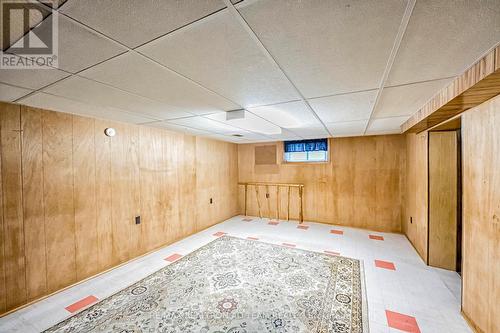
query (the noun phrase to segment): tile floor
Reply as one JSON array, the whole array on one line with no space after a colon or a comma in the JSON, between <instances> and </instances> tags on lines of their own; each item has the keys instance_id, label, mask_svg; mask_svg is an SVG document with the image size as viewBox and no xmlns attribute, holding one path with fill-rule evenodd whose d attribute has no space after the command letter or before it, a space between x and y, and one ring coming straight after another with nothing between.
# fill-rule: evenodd
<instances>
[{"instance_id":1,"label":"tile floor","mask_svg":"<svg viewBox=\"0 0 500 333\"><path fill-rule=\"evenodd\" d=\"M15 312L0 319L0 332L38 332L44 330L84 308L120 290L178 259L212 240L225 234L310 250L361 259L364 263L368 305L370 333L392 332L453 333L472 332L460 314L460 278L457 273L426 266L406 238L399 234L373 232L345 227L306 222L299 227L297 223L282 221L270 224L269 220L252 217L237 216L201 232L69 289Z\"/></svg>"}]
</instances>

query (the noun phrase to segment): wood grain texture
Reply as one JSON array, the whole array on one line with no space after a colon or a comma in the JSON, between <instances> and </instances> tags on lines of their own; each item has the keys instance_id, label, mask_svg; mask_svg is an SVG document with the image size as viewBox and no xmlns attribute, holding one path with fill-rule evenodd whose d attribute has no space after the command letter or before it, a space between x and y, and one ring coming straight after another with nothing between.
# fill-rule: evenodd
<instances>
[{"instance_id":1,"label":"wood grain texture","mask_svg":"<svg viewBox=\"0 0 500 333\"><path fill-rule=\"evenodd\" d=\"M96 200L96 177L94 123L94 119L82 117L72 116L73 126L73 143L72 147L73 163L74 209L76 253L76 279L80 280L96 274L99 270L99 261L97 249L98 245L98 238Z\"/></svg>"},{"instance_id":2,"label":"wood grain texture","mask_svg":"<svg viewBox=\"0 0 500 333\"><path fill-rule=\"evenodd\" d=\"M259 145L255 146L255 165L273 165L277 163L277 145L273 144L274 145Z\"/></svg>"},{"instance_id":3,"label":"wood grain texture","mask_svg":"<svg viewBox=\"0 0 500 333\"><path fill-rule=\"evenodd\" d=\"M428 234L428 134L426 132L418 134L406 134L406 181L405 202L404 206L402 227L403 231L418 253L425 263L427 260Z\"/></svg>"},{"instance_id":4,"label":"wood grain texture","mask_svg":"<svg viewBox=\"0 0 500 333\"><path fill-rule=\"evenodd\" d=\"M72 116L67 114L54 112L44 112L42 117L43 135L43 145L44 205L46 240L47 270L47 278L48 292L53 292L77 281L76 267L75 216L74 203L72 138L73 132L72 127Z\"/></svg>"},{"instance_id":5,"label":"wood grain texture","mask_svg":"<svg viewBox=\"0 0 500 333\"><path fill-rule=\"evenodd\" d=\"M457 115L486 101L492 98L500 93L500 66L499 62L500 46L499 46L477 62L461 75L454 79L450 85L444 88L439 92L414 115L404 123L401 127L402 132L407 132L418 133Z\"/></svg>"},{"instance_id":6,"label":"wood grain texture","mask_svg":"<svg viewBox=\"0 0 500 333\"><path fill-rule=\"evenodd\" d=\"M28 302L43 295L47 292L46 265L47 261L46 257L45 248L46 241L43 196L44 185L43 176L43 151L42 110L23 106L21 117L22 139L23 195L23 204L25 239L26 271L26 285L28 297Z\"/></svg>"},{"instance_id":7,"label":"wood grain texture","mask_svg":"<svg viewBox=\"0 0 500 333\"><path fill-rule=\"evenodd\" d=\"M238 145L239 173L239 182L304 183L304 220L364 228L382 231L401 232L402 193L404 184L405 160L405 141L403 136L392 135L349 138L330 139L331 159L325 163L282 163L283 145L277 143L278 155L278 174L264 174L257 172L254 160L254 151L256 144L248 144ZM265 187L260 187L259 197L264 215L275 219L278 205L280 207L281 217L286 219L288 194L286 189L281 190L280 199L277 204L276 188L270 187L267 193ZM255 188L248 186L247 214L258 216L258 205ZM299 219L299 198L297 189L291 189L290 219ZM244 204L244 186L240 186L239 191L240 210L243 214ZM265 197L268 192L269 198Z\"/></svg>"},{"instance_id":8,"label":"wood grain texture","mask_svg":"<svg viewBox=\"0 0 500 333\"><path fill-rule=\"evenodd\" d=\"M4 267L5 291L5 299L6 309L11 309L27 301L26 281L25 276L26 272L25 259L22 198L22 188L21 149L20 106L7 104L2 104L2 109L0 113L0 126L1 130L0 134L2 177L3 232L4 234L3 245Z\"/></svg>"},{"instance_id":9,"label":"wood grain texture","mask_svg":"<svg viewBox=\"0 0 500 333\"><path fill-rule=\"evenodd\" d=\"M492 99L465 113L462 117L463 173L463 289L462 310L473 324L482 331L486 333L500 332L500 315L497 302L500 298L500 159L500 147L500 95Z\"/></svg>"},{"instance_id":10,"label":"wood grain texture","mask_svg":"<svg viewBox=\"0 0 500 333\"><path fill-rule=\"evenodd\" d=\"M0 102L0 178L1 182L0 209L0 314L25 303L39 298L162 246L169 244L237 214L238 210L237 193L237 148L235 144L194 137L161 129L82 117ZM116 128L116 137L107 137L103 130L109 127ZM141 224L135 224L135 217L141 215ZM213 198L213 204L209 204L208 198Z\"/></svg>"},{"instance_id":11,"label":"wood grain texture","mask_svg":"<svg viewBox=\"0 0 500 333\"><path fill-rule=\"evenodd\" d=\"M458 156L458 141L456 131L429 132L429 250L429 265L455 271L457 268L457 225Z\"/></svg>"},{"instance_id":12,"label":"wood grain texture","mask_svg":"<svg viewBox=\"0 0 500 333\"><path fill-rule=\"evenodd\" d=\"M6 311L6 292L5 269L4 240L5 239L4 226L3 203L3 184L2 169L3 171L2 163L2 159L0 156L0 184L2 184L2 187L0 187L0 314ZM5 103L0 102L0 110L4 111L4 109L9 107L9 105ZM3 129L2 131L2 126L0 126L0 141ZM2 148L0 144L0 152L1 154Z\"/></svg>"}]
</instances>

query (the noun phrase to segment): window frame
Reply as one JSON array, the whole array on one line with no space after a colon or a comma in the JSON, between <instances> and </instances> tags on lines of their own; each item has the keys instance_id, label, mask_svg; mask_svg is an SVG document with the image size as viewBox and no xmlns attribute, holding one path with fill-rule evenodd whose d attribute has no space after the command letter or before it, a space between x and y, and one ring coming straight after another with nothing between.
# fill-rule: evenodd
<instances>
[{"instance_id":1,"label":"window frame","mask_svg":"<svg viewBox=\"0 0 500 333\"><path fill-rule=\"evenodd\" d=\"M331 141L328 137L327 140L326 161L290 161L286 159L286 153L284 148L285 146L285 141L281 141L281 156L282 162L283 164L296 165L301 165L308 164L306 165L319 164L330 164L331 162Z\"/></svg>"}]
</instances>

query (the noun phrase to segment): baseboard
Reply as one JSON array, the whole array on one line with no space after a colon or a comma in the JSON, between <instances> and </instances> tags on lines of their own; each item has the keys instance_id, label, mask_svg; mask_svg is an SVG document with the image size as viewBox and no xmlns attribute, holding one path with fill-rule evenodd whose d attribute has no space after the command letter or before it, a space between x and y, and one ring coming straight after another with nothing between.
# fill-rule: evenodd
<instances>
[{"instance_id":1,"label":"baseboard","mask_svg":"<svg viewBox=\"0 0 500 333\"><path fill-rule=\"evenodd\" d=\"M426 260L418 250L412 241L407 235L407 234L403 232L402 234L403 234L412 246L420 258L423 260L424 264L428 265L427 261Z\"/></svg>"},{"instance_id":2,"label":"baseboard","mask_svg":"<svg viewBox=\"0 0 500 333\"><path fill-rule=\"evenodd\" d=\"M474 322L474 321L467 316L464 312L465 311L461 310L461 313L463 317L467 323L474 333L486 333L478 327Z\"/></svg>"},{"instance_id":3,"label":"baseboard","mask_svg":"<svg viewBox=\"0 0 500 333\"><path fill-rule=\"evenodd\" d=\"M179 237L175 239L168 243L159 246L149 251L119 264L97 273L82 280L76 282L51 293L37 298L0 314L0 318L1 318L19 310L57 294L78 285L88 281L89 280L109 272L113 270L145 256L146 256L163 248L193 235L203 231L227 220L227 219L221 221L212 223L192 233L185 236ZM237 216L240 214L236 214L231 217Z\"/></svg>"}]
</instances>

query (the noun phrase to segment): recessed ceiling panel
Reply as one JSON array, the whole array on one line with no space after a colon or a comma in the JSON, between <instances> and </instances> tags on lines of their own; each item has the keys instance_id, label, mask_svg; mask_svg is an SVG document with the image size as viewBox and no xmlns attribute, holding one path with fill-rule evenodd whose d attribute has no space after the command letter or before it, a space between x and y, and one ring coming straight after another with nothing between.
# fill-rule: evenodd
<instances>
[{"instance_id":1,"label":"recessed ceiling panel","mask_svg":"<svg viewBox=\"0 0 500 333\"><path fill-rule=\"evenodd\" d=\"M409 115L413 115L429 100L444 87L451 82L451 79L446 79L442 80L439 80L393 87L384 88L383 90L375 111L375 117L379 118Z\"/></svg>"},{"instance_id":2,"label":"recessed ceiling panel","mask_svg":"<svg viewBox=\"0 0 500 333\"><path fill-rule=\"evenodd\" d=\"M227 120L226 113L222 112L204 116L210 119L215 120L222 123L256 133L267 135L277 134L281 134L281 128L266 120L251 113L246 111L243 118Z\"/></svg>"},{"instance_id":3,"label":"recessed ceiling panel","mask_svg":"<svg viewBox=\"0 0 500 333\"><path fill-rule=\"evenodd\" d=\"M454 76L460 74L476 61L489 49L500 41L500 6L498 0L470 0L464 1L435 0L431 1L417 1L388 79L387 85L396 85Z\"/></svg>"},{"instance_id":4,"label":"recessed ceiling panel","mask_svg":"<svg viewBox=\"0 0 500 333\"><path fill-rule=\"evenodd\" d=\"M187 27L152 42L140 48L139 51L157 60L161 63L215 91L245 107L289 101L299 97L286 78L260 50L239 23L228 11L224 10Z\"/></svg>"},{"instance_id":5,"label":"recessed ceiling panel","mask_svg":"<svg viewBox=\"0 0 500 333\"><path fill-rule=\"evenodd\" d=\"M176 118L191 115L187 113L171 107L165 104L125 92L121 90L83 78L77 77L71 77L55 84L43 91L51 94L79 101L83 103L90 103L106 107L113 107L160 120Z\"/></svg>"},{"instance_id":6,"label":"recessed ceiling panel","mask_svg":"<svg viewBox=\"0 0 500 333\"><path fill-rule=\"evenodd\" d=\"M210 139L235 143L249 143L251 142L241 137L237 137L229 135L215 134L206 134L208 135L203 135L203 137Z\"/></svg>"},{"instance_id":7,"label":"recessed ceiling panel","mask_svg":"<svg viewBox=\"0 0 500 333\"><path fill-rule=\"evenodd\" d=\"M10 102L14 101L19 98L28 94L32 91L27 89L26 89L8 85L0 83L0 100Z\"/></svg>"},{"instance_id":8,"label":"recessed ceiling panel","mask_svg":"<svg viewBox=\"0 0 500 333\"><path fill-rule=\"evenodd\" d=\"M267 135L269 137L273 139L274 140L281 140L279 141L288 140L299 140L303 138L297 135L293 132L289 130L285 129L282 129L282 133L281 134Z\"/></svg>"},{"instance_id":9,"label":"recessed ceiling panel","mask_svg":"<svg viewBox=\"0 0 500 333\"><path fill-rule=\"evenodd\" d=\"M266 106L252 108L248 108L249 111L281 127L290 129L313 125L318 125L320 122L307 107L303 101L296 101L294 102L284 103Z\"/></svg>"},{"instance_id":10,"label":"recessed ceiling panel","mask_svg":"<svg viewBox=\"0 0 500 333\"><path fill-rule=\"evenodd\" d=\"M308 100L310 104L320 118L325 123L352 121L369 119L370 115L378 90L374 90L370 91L339 95L312 99Z\"/></svg>"},{"instance_id":11,"label":"recessed ceiling panel","mask_svg":"<svg viewBox=\"0 0 500 333\"><path fill-rule=\"evenodd\" d=\"M364 131L366 127L368 120L360 120L356 121L352 121L333 123L326 124L330 132L332 133L333 137L361 136L364 135Z\"/></svg>"},{"instance_id":12,"label":"recessed ceiling panel","mask_svg":"<svg viewBox=\"0 0 500 333\"><path fill-rule=\"evenodd\" d=\"M278 61L301 91L307 98L378 88L406 6L406 1L394 0L362 1L328 1L306 0L300 1L278 0L245 1L237 8L271 53Z\"/></svg>"},{"instance_id":13,"label":"recessed ceiling panel","mask_svg":"<svg viewBox=\"0 0 500 333\"><path fill-rule=\"evenodd\" d=\"M58 15L58 48L57 50L58 64L57 68L74 73L121 53L127 50L108 39L104 38L96 33L70 20L62 15ZM33 30L36 35L46 35L50 33L51 24L42 24Z\"/></svg>"},{"instance_id":14,"label":"recessed ceiling panel","mask_svg":"<svg viewBox=\"0 0 500 333\"><path fill-rule=\"evenodd\" d=\"M197 135L203 135L212 134L209 132L205 131L187 127L173 124L163 121L161 122L156 122L147 124L147 126L157 127L166 129L187 134L196 136Z\"/></svg>"},{"instance_id":15,"label":"recessed ceiling panel","mask_svg":"<svg viewBox=\"0 0 500 333\"><path fill-rule=\"evenodd\" d=\"M130 52L112 59L87 70L81 73L81 75L154 100L167 104L176 109L197 114L203 114L234 109L238 108L238 106L222 97L203 88L195 84L175 73L133 52Z\"/></svg>"},{"instance_id":16,"label":"recessed ceiling panel","mask_svg":"<svg viewBox=\"0 0 500 333\"><path fill-rule=\"evenodd\" d=\"M0 69L0 82L6 83L17 86L35 90L46 86L52 83L62 79L70 75L70 74L64 72L57 69L48 68L46 69Z\"/></svg>"},{"instance_id":17,"label":"recessed ceiling panel","mask_svg":"<svg viewBox=\"0 0 500 333\"><path fill-rule=\"evenodd\" d=\"M376 118L372 120L369 126L366 134L388 134L401 133L400 127L407 119L408 121L409 116L401 116L399 117Z\"/></svg>"},{"instance_id":18,"label":"recessed ceiling panel","mask_svg":"<svg viewBox=\"0 0 500 333\"><path fill-rule=\"evenodd\" d=\"M50 110L76 114L85 116L124 122L137 123L151 122L153 119L140 115L110 107L104 107L85 103L43 93L36 93L20 100L19 103L39 108Z\"/></svg>"},{"instance_id":19,"label":"recessed ceiling panel","mask_svg":"<svg viewBox=\"0 0 500 333\"><path fill-rule=\"evenodd\" d=\"M189 127L214 133L225 134L239 134L242 130L233 126L228 125L200 116L195 116L186 118L171 120L167 122L169 123Z\"/></svg>"},{"instance_id":20,"label":"recessed ceiling panel","mask_svg":"<svg viewBox=\"0 0 500 333\"><path fill-rule=\"evenodd\" d=\"M325 138L330 136L328 132L325 129L323 125L312 125L310 126L306 126L299 128L294 128L293 131L296 135L298 135L304 139Z\"/></svg>"},{"instance_id":21,"label":"recessed ceiling panel","mask_svg":"<svg viewBox=\"0 0 500 333\"><path fill-rule=\"evenodd\" d=\"M212 13L225 7L221 0L122 0L102 0L89 2L78 0L70 0L61 7L62 12L123 43L130 47L135 47Z\"/></svg>"}]
</instances>

